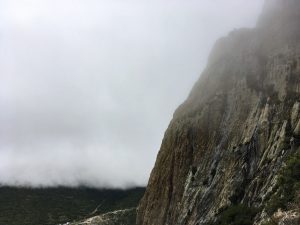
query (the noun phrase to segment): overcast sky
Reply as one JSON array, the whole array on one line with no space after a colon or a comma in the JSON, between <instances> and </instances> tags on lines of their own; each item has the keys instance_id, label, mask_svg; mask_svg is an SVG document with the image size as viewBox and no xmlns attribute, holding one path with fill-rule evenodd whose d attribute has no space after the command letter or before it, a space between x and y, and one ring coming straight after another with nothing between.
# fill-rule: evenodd
<instances>
[{"instance_id":1,"label":"overcast sky","mask_svg":"<svg viewBox=\"0 0 300 225\"><path fill-rule=\"evenodd\" d=\"M184 101L204 67L210 50L217 38L225 35L232 29L242 27L253 27L263 4L263 0L107 0L0 0L0 183L11 185L53 186L58 185L74 186L84 184L97 187L125 187L137 185L146 185L165 131L177 106Z\"/></svg>"}]
</instances>

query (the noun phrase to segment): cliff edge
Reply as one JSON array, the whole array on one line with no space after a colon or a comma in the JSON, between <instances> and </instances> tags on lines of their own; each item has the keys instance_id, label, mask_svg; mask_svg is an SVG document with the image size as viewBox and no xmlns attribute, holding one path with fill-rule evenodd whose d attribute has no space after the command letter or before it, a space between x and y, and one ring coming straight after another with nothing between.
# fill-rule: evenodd
<instances>
[{"instance_id":1,"label":"cliff edge","mask_svg":"<svg viewBox=\"0 0 300 225\"><path fill-rule=\"evenodd\" d=\"M266 210L280 190L279 179L290 159L299 153L300 141L300 0L267 0L262 14L258 21L256 29L242 29L231 32L228 36L219 40L216 44L209 58L209 63L191 92L187 100L177 109L167 130L153 170L151 174L146 192L138 208L137 225L190 225L217 224L219 218L232 207L245 207L254 211L251 223L261 224L275 217L275 212ZM299 194L298 190L294 190L295 196ZM296 206L289 211L297 210ZM293 204L293 198L288 203Z\"/></svg>"}]
</instances>

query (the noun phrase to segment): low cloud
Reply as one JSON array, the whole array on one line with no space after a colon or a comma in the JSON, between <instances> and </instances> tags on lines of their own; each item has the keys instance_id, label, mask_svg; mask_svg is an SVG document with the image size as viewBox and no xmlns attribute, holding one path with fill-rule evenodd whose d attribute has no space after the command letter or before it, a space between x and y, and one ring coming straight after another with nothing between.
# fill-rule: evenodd
<instances>
[{"instance_id":1,"label":"low cloud","mask_svg":"<svg viewBox=\"0 0 300 225\"><path fill-rule=\"evenodd\" d=\"M217 1L186 1L178 0L174 1L94 0L81 1L77 0L2 0L0 6L0 183L8 185L49 186L65 185L70 186L86 185L96 187L126 187L146 184L164 133L175 109L186 97L205 65L208 54L216 39L227 34L233 28L254 26L257 17L263 4L262 0L247 1L241 0Z\"/></svg>"}]
</instances>

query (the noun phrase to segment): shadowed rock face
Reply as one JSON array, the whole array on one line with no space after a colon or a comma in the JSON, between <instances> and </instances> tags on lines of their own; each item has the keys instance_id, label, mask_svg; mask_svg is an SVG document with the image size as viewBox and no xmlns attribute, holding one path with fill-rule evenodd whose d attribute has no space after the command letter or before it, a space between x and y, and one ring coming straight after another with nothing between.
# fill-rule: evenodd
<instances>
[{"instance_id":1,"label":"shadowed rock face","mask_svg":"<svg viewBox=\"0 0 300 225\"><path fill-rule=\"evenodd\" d=\"M228 37L220 39L216 44L211 54L207 67L194 87L189 97L177 110L167 130L148 184L147 190L139 206L137 220L137 225L200 225L213 219L223 208L233 204L243 203L248 205L257 207L263 205L267 201L267 197L276 184L276 177L285 160L291 153L298 151L300 143L300 22L300 0L268 0L261 16L255 29L242 29L231 32Z\"/></svg>"}]
</instances>

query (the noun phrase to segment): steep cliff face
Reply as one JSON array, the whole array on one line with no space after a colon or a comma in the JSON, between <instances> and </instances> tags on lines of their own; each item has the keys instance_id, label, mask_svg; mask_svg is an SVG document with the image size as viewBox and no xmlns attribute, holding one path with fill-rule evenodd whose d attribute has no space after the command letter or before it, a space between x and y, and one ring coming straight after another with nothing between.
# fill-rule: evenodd
<instances>
[{"instance_id":1,"label":"steep cliff face","mask_svg":"<svg viewBox=\"0 0 300 225\"><path fill-rule=\"evenodd\" d=\"M259 19L257 27L253 29L242 29L231 32L228 37L220 39L216 44L211 54L207 67L194 87L189 97L177 110L167 130L153 170L150 177L146 193L139 206L137 220L137 225L199 225L214 220L221 211L230 205L242 203L252 207L259 207L264 205L275 187L278 173L288 156L299 150L300 140L300 0L267 0L262 15Z\"/></svg>"}]
</instances>

